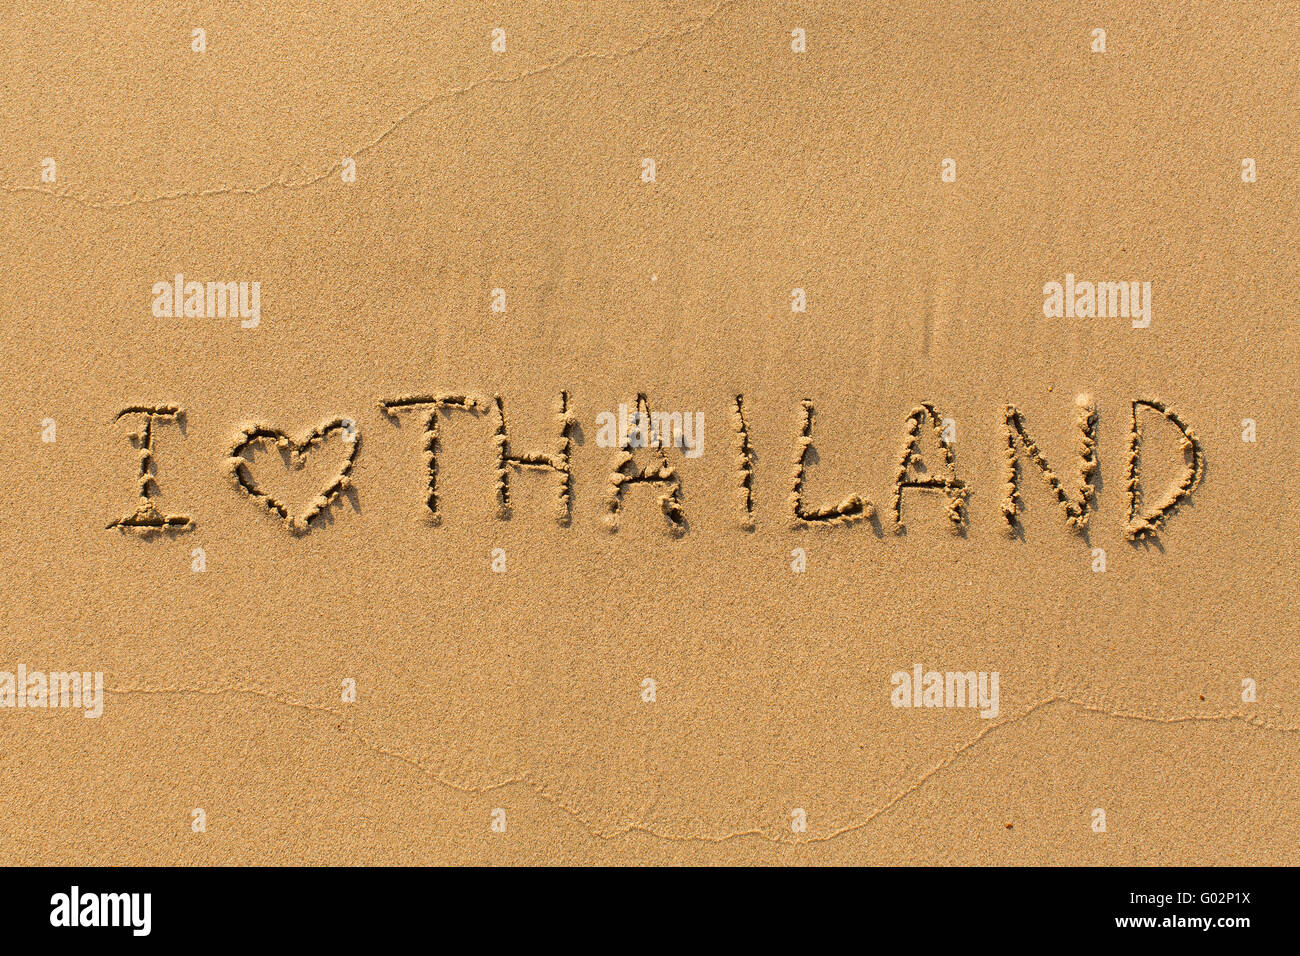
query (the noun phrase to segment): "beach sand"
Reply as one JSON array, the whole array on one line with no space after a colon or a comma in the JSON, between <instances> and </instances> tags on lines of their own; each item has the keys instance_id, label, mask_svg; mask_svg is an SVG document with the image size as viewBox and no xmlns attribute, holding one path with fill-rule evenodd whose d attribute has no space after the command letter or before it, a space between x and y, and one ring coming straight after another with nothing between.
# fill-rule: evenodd
<instances>
[{"instance_id":1,"label":"beach sand","mask_svg":"<svg viewBox=\"0 0 1300 956\"><path fill-rule=\"evenodd\" d=\"M292 0L272 4L30 5L3 15L0 97L0 396L9 413L0 528L4 670L103 672L102 717L74 708L0 707L0 854L7 863L1186 864L1300 863L1300 644L1296 643L1297 291L1297 11L1205 3L944 4L685 2L336 5ZM1128 538L1132 401L1164 402L1195 437L1204 469L1155 533ZM1080 500L1080 400L1096 408L1094 494L1085 528L1075 529L1021 443L1018 522L1006 520L1007 404L1014 405L1068 500ZM997 716L969 707L894 707L894 674L922 671L999 674ZM1074 280L1152 283L1146 328L1121 315L1047 317L1044 286ZM702 437L695 451L612 448L601 427L644 395L652 412L690 414ZM1175 425L1142 407L1139 515L1189 472ZM177 314L158 299L179 274L187 282L259 283L257 315ZM962 484L902 491L900 530L893 503L910 414L926 403L916 436L930 473ZM157 533L108 525L137 511L141 425L150 422L149 508L189 522ZM500 509L500 408L511 456L567 454L568 473L506 464L509 516ZM800 520L792 507L796 471L803 515L859 495L859 520ZM429 506L428 419L435 411L437 521ZM381 402L450 395L476 404L393 409ZM291 439L280 458L271 440L241 445L252 425ZM132 406L177 406L179 416L118 415Z\"/></svg>"}]
</instances>

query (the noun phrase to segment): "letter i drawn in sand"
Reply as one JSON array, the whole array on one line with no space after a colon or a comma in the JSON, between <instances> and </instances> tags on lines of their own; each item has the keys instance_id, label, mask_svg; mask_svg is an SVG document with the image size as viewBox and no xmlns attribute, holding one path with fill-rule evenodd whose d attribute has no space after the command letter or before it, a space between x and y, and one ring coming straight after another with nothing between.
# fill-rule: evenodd
<instances>
[{"instance_id":1,"label":"letter i drawn in sand","mask_svg":"<svg viewBox=\"0 0 1300 956\"><path fill-rule=\"evenodd\" d=\"M194 523L187 514L164 514L153 503L152 494L158 491L153 454L154 427L159 421L174 420L183 427L184 411L177 405L160 404L131 406L120 411L113 421L120 421L127 416L138 415L142 417L140 429L128 436L139 452L139 500L135 512L111 522L106 528L135 531L147 535L163 531L176 531L192 529Z\"/></svg>"}]
</instances>

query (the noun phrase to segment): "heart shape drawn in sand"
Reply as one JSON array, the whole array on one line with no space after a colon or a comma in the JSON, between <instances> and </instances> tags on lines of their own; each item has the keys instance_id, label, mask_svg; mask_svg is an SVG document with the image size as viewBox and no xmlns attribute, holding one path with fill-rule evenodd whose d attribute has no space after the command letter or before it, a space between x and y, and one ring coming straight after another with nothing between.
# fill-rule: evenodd
<instances>
[{"instance_id":1,"label":"heart shape drawn in sand","mask_svg":"<svg viewBox=\"0 0 1300 956\"><path fill-rule=\"evenodd\" d=\"M258 423L242 426L239 439L231 451L228 463L238 485L251 497L282 518L290 532L296 534L305 533L313 520L320 516L351 484L350 475L361 439L355 423L352 419L338 418L321 425L298 441L276 428ZM348 452L340 471L314 499L303 515L294 515L285 504L261 488L250 473L249 462L242 453L251 446L263 442L272 442L277 448L288 451L290 467L297 469L304 467L307 454L334 432L341 432Z\"/></svg>"}]
</instances>

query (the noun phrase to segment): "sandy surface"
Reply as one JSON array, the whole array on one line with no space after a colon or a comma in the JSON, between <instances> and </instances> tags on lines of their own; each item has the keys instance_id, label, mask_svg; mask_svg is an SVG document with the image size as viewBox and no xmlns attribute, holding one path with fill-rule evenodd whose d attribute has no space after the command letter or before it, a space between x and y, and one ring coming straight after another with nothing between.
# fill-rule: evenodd
<instances>
[{"instance_id":1,"label":"sandy surface","mask_svg":"<svg viewBox=\"0 0 1300 956\"><path fill-rule=\"evenodd\" d=\"M12 863L1226 863L1299 863L1300 649L1297 640L1297 123L1300 14L1284 5L1076 3L817 4L718 2L340 5L296 1L270 4L25 4L0 30L0 396L8 412L0 532L5 670L103 672L103 716L66 708L0 708L0 856ZM1205 467L1156 533L1128 539L1132 401L1163 401L1195 436ZM1019 443L1021 514L1006 520L1006 404L1013 404L1067 499L1079 505L1081 399L1096 408L1094 494L1080 530ZM702 414L702 453L606 447L597 418L642 395L654 411ZM892 706L891 674L923 670L999 673L999 711ZM1045 317L1043 288L1070 274L1081 280L1151 282L1149 327L1122 316ZM154 286L181 273L189 281L260 282L260 318L156 315ZM1188 473L1177 428L1142 410L1139 516ZM191 522L157 534L106 526L137 510L140 417L123 408L171 404L184 416L152 423L149 507ZM917 447L946 488L903 488L901 534L893 503L910 414L924 403ZM427 406L384 411L380 402L421 395L474 401L437 412L437 523L429 509ZM507 465L509 517L500 508L498 450L568 457L569 472ZM283 456L244 431L256 425L293 439ZM859 520L816 520L854 494ZM934 433L949 419L951 470Z\"/></svg>"}]
</instances>

